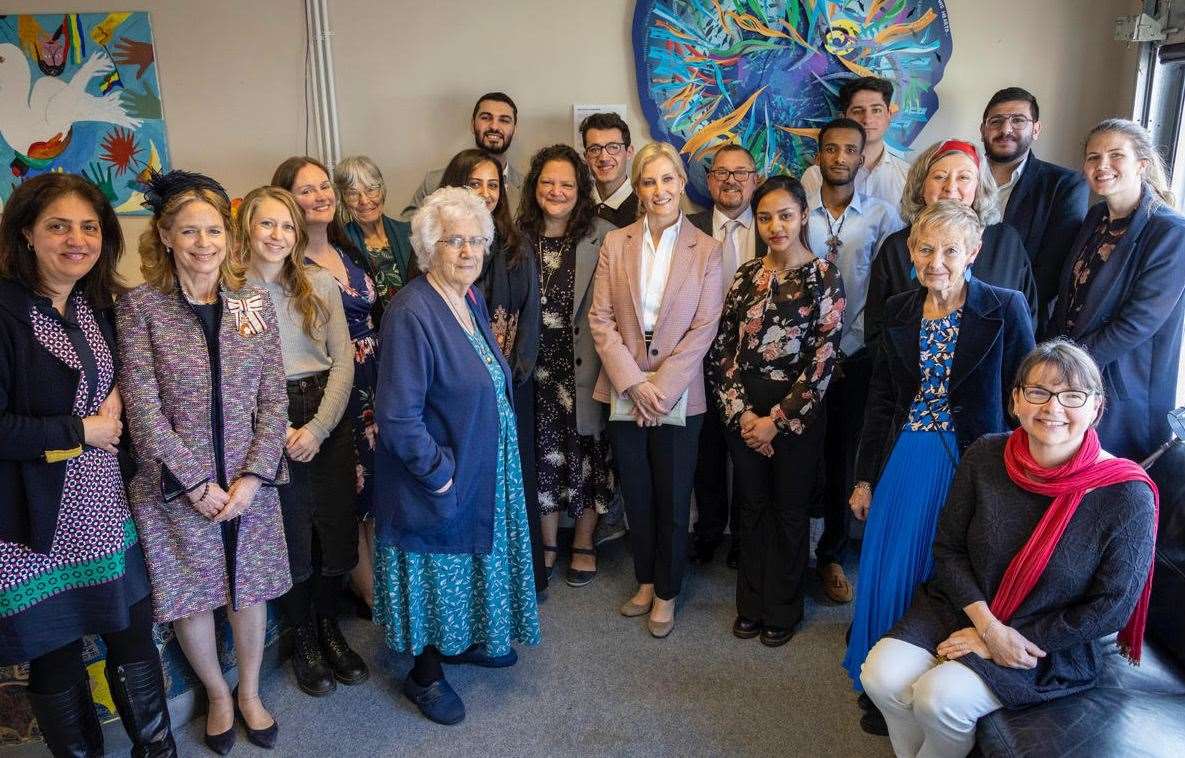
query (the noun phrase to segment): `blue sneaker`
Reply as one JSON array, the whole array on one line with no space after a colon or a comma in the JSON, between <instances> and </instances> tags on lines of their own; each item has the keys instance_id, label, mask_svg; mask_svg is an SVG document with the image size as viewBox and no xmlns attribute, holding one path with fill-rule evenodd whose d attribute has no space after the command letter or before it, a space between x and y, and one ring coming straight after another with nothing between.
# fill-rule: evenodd
<instances>
[{"instance_id":1,"label":"blue sneaker","mask_svg":"<svg viewBox=\"0 0 1185 758\"><path fill-rule=\"evenodd\" d=\"M459 655L442 656L442 663L457 665L473 665L488 668L501 668L513 666L519 658L513 647L508 653L497 656L490 656L479 646L474 646Z\"/></svg>"},{"instance_id":2,"label":"blue sneaker","mask_svg":"<svg viewBox=\"0 0 1185 758\"><path fill-rule=\"evenodd\" d=\"M419 709L424 716L434 722L444 725L452 725L464 720L465 712L463 703L455 691L443 677L426 687L419 685L409 674L403 686L404 693Z\"/></svg>"}]
</instances>

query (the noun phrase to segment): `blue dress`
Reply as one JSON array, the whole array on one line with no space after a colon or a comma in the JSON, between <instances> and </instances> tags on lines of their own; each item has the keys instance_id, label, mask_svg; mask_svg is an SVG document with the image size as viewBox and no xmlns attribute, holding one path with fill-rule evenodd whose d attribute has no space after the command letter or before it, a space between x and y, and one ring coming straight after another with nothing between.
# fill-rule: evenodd
<instances>
[{"instance_id":1,"label":"blue dress","mask_svg":"<svg viewBox=\"0 0 1185 758\"><path fill-rule=\"evenodd\" d=\"M492 551L484 555L411 552L380 543L376 552L374 619L385 628L387 644L393 651L419 655L430 644L446 655L455 655L481 643L489 655L508 654L514 641L530 645L539 644L541 635L534 581L531 549L514 412L506 393L503 371L479 331L467 338L487 366L498 400L499 428L499 452L496 477Z\"/></svg>"},{"instance_id":2,"label":"blue dress","mask_svg":"<svg viewBox=\"0 0 1185 758\"><path fill-rule=\"evenodd\" d=\"M861 692L860 669L871 647L906 613L918 585L927 580L933 570L933 546L939 514L945 502L957 466L958 448L948 401L949 381L962 312L958 309L942 319L922 320L919 335L920 384L908 417L873 492L861 553L854 616L847 650L843 663L852 679L854 689Z\"/></svg>"}]
</instances>

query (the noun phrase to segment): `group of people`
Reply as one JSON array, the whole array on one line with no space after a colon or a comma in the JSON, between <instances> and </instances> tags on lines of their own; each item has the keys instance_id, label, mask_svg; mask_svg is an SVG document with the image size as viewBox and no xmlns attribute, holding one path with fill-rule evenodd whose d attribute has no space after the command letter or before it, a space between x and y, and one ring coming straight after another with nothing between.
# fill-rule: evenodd
<instances>
[{"instance_id":1,"label":"group of people","mask_svg":"<svg viewBox=\"0 0 1185 758\"><path fill-rule=\"evenodd\" d=\"M1105 120L1087 135L1081 172L1040 161L1031 149L1042 128L1036 98L1018 87L996 92L982 115L982 145L944 139L908 162L885 148L893 91L886 80L857 77L840 88L840 116L819 130L817 162L802 177L762 176L744 146L720 144L707 171L712 209L685 215L685 165L672 144L633 145L627 123L607 112L581 124L581 150L556 144L537 151L524 178L507 161L519 113L503 92L479 97L471 121L475 145L428 175L400 220L385 215L387 189L378 166L359 155L328 169L312 157L290 157L237 208L214 178L178 170L149 179L144 193L153 219L138 243L144 284L126 290L115 273L124 244L112 206L95 186L75 175L43 174L18 186L0 219L0 556L0 663L31 661L28 696L54 755L95 755L103 742L81 658L83 635L104 636L110 691L138 755L175 755L151 623L169 621L207 696L206 745L225 755L241 719L253 744L273 747L279 727L259 696L267 600L275 600L292 632L295 681L310 696L366 681L370 672L337 625L337 603L348 585L394 651L415 656L402 690L430 720L451 725L466 715L444 665L511 666L515 645L540 642L539 606L556 565L561 514L575 524L565 583L581 588L597 576L596 546L628 529L637 589L618 609L660 639L672 633L688 563L708 564L729 535L728 563L737 567L735 636L778 648L804 620L812 515L825 519L814 565L832 602L856 602L843 665L860 697L864 729L889 736L898 755L966 755L979 716L1089 688L1095 677L1094 640L1118 630L1125 650L1138 661L1155 534L1156 488L1136 463L1168 437L1185 313L1185 229L1146 131L1129 121ZM226 607L240 672L232 692L218 663L213 611ZM865 521L857 589L843 572L851 516Z\"/></svg>"}]
</instances>

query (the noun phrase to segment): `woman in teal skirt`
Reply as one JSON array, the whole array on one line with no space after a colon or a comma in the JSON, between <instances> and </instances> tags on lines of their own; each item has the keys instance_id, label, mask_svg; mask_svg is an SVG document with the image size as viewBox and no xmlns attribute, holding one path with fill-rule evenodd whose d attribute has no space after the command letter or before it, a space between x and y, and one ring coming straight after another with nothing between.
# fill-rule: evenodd
<instances>
[{"instance_id":1,"label":"woman in teal skirt","mask_svg":"<svg viewBox=\"0 0 1185 758\"><path fill-rule=\"evenodd\" d=\"M927 205L912 225L908 246L920 287L888 299L857 461L857 482L850 501L855 517L867 520L862 548L853 622L844 663L857 691L861 691L859 671L870 649L904 614L918 585L928 579L933 567L932 547L938 522L961 452L982 434L1009 430L1007 394L1019 363L1035 343L1026 299L1019 292L990 286L970 276L970 266L979 251L984 228L973 210L949 200ZM883 719L868 697L861 695L862 727L873 734L888 734Z\"/></svg>"},{"instance_id":2,"label":"woman in teal skirt","mask_svg":"<svg viewBox=\"0 0 1185 758\"><path fill-rule=\"evenodd\" d=\"M392 651L414 655L416 661L404 684L404 692L428 719L444 724L458 723L465 715L463 703L444 677L443 664L469 664L487 667L510 666L518 659L511 643L538 644L540 636L527 517L508 366L497 347L481 294L474 288L494 227L482 200L467 189L450 187L430 194L412 220L412 243L427 275L411 280L392 300L382 327L376 418L379 427L374 504L377 543L374 614Z\"/></svg>"}]
</instances>

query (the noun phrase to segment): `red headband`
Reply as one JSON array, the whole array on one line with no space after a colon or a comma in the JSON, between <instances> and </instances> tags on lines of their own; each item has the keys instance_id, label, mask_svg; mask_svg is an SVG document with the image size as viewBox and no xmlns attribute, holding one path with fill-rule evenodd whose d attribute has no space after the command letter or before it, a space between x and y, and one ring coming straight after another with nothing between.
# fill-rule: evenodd
<instances>
[{"instance_id":1,"label":"red headband","mask_svg":"<svg viewBox=\"0 0 1185 758\"><path fill-rule=\"evenodd\" d=\"M948 152L954 151L961 152L969 156L978 166L980 161L978 154L974 146L968 142L952 139L942 143L934 154L936 156L940 156Z\"/></svg>"}]
</instances>

